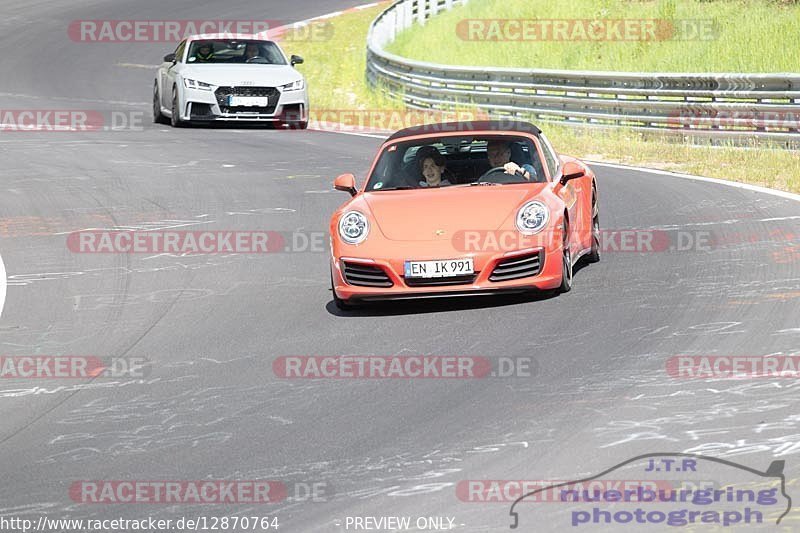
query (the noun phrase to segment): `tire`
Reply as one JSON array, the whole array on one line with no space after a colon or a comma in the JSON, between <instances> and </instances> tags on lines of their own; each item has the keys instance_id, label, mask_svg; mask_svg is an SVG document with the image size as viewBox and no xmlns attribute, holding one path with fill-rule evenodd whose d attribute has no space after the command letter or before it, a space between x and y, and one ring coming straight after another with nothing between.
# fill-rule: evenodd
<instances>
[{"instance_id":1,"label":"tire","mask_svg":"<svg viewBox=\"0 0 800 533\"><path fill-rule=\"evenodd\" d=\"M294 111L290 111L288 112L282 113L280 122L278 123L280 128L285 127L292 130L305 130L308 126L308 120L304 120L301 113Z\"/></svg>"},{"instance_id":2,"label":"tire","mask_svg":"<svg viewBox=\"0 0 800 533\"><path fill-rule=\"evenodd\" d=\"M172 108L171 106L172 115L170 118L170 123L172 127L177 128L183 127L186 123L179 117L177 88L173 88L172 95Z\"/></svg>"},{"instance_id":3,"label":"tire","mask_svg":"<svg viewBox=\"0 0 800 533\"><path fill-rule=\"evenodd\" d=\"M600 240L601 236L599 218L599 207L597 201L596 189L593 186L591 211L592 219L592 241L591 250L586 259L588 263L596 263L600 261L600 251L601 245Z\"/></svg>"},{"instance_id":4,"label":"tire","mask_svg":"<svg viewBox=\"0 0 800 533\"><path fill-rule=\"evenodd\" d=\"M273 123L275 129L303 130L307 129L308 125L308 121L282 121Z\"/></svg>"},{"instance_id":5,"label":"tire","mask_svg":"<svg viewBox=\"0 0 800 533\"><path fill-rule=\"evenodd\" d=\"M156 81L154 85L153 104L153 122L157 124L169 124L169 119L162 113L161 108L160 94L158 88L158 84Z\"/></svg>"},{"instance_id":6,"label":"tire","mask_svg":"<svg viewBox=\"0 0 800 533\"><path fill-rule=\"evenodd\" d=\"M562 279L560 287L558 289L558 293L562 294L570 291L573 283L573 269L571 252L569 246L569 225L565 218L563 225L563 238L562 269Z\"/></svg>"},{"instance_id":7,"label":"tire","mask_svg":"<svg viewBox=\"0 0 800 533\"><path fill-rule=\"evenodd\" d=\"M346 300L339 298L336 292L335 287L333 281L333 274L331 270L331 290L335 306L340 310L345 311L353 310L357 306L355 306Z\"/></svg>"}]
</instances>

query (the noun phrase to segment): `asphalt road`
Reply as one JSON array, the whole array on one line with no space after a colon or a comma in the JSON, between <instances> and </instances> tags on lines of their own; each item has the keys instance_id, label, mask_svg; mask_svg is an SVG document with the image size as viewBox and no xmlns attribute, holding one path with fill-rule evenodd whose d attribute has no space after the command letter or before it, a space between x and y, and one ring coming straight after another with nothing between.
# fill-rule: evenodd
<instances>
[{"instance_id":1,"label":"asphalt road","mask_svg":"<svg viewBox=\"0 0 800 533\"><path fill-rule=\"evenodd\" d=\"M345 531L346 516L452 516L459 532L507 530L509 504L460 502L455 489L461 480L568 479L599 472L638 454L662 451L704 453L764 470L774 459L785 459L789 491L800 474L800 404L794 379L674 380L665 371L666 360L677 354L755 356L800 353L800 212L797 201L742 189L641 171L597 166L603 226L610 229L667 231L672 239L714 235L717 245L632 254L608 249L600 263L578 270L573 291L560 297L445 301L383 305L344 315L331 303L326 249L266 255L161 256L72 254L66 246L66 233L87 228L162 228L284 231L312 235L327 231L328 217L347 197L330 189L333 177L348 170L363 174L381 139L332 133L223 128L174 130L145 122L144 129L79 133L0 133L0 250L8 275L8 293L0 324L0 355L87 355L146 358L151 363L145 379L5 380L0 381L0 515L33 518L126 518L241 515L276 516L286 532ZM157 44L86 44L69 42L65 27L75 19L273 18L294 21L355 5L350 1L132 2L2 1L0 46L4 50L0 108L115 110L148 114L153 71L119 64L154 64L171 47ZM534 358L537 370L533 377L477 380L282 380L273 375L272 362L281 355L469 355ZM274 505L94 505L73 503L68 489L76 480L201 480L206 479L274 479L289 483L324 483L324 502L288 500ZM536 520L526 509L523 531L563 531L566 524ZM789 529L800 527L796 511L782 522Z\"/></svg>"}]
</instances>

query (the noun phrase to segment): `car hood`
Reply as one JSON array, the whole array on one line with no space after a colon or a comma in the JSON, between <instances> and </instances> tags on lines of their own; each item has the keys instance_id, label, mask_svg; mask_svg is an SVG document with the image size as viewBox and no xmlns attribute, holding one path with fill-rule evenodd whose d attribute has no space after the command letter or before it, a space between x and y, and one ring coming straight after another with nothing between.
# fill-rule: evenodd
<instances>
[{"instance_id":1,"label":"car hood","mask_svg":"<svg viewBox=\"0 0 800 533\"><path fill-rule=\"evenodd\" d=\"M493 231L499 229L509 219L524 202L537 196L548 184L536 184L524 186L497 186L449 187L432 190L389 191L365 193L362 197L381 232L387 239L401 241L424 241L435 240L445 235L453 236L458 232L468 230L478 230Z\"/></svg>"},{"instance_id":2,"label":"car hood","mask_svg":"<svg viewBox=\"0 0 800 533\"><path fill-rule=\"evenodd\" d=\"M241 86L272 87L279 86L294 82L303 76L289 65L271 65L251 64L247 65L223 64L204 64L202 65L192 65L187 67L182 74L184 78L194 79L217 86Z\"/></svg>"}]
</instances>

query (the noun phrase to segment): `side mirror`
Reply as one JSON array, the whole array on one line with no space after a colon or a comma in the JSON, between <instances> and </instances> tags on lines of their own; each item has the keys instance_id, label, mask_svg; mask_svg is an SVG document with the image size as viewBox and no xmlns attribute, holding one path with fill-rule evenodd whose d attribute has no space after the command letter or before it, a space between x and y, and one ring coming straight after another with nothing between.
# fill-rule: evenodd
<instances>
[{"instance_id":1,"label":"side mirror","mask_svg":"<svg viewBox=\"0 0 800 533\"><path fill-rule=\"evenodd\" d=\"M168 54L163 57L163 61L166 63L175 63L176 61L176 57L175 53L171 53L169 54Z\"/></svg>"},{"instance_id":2,"label":"side mirror","mask_svg":"<svg viewBox=\"0 0 800 533\"><path fill-rule=\"evenodd\" d=\"M295 66L297 64L302 64L304 63L304 59L300 56L296 55L292 55L290 60L291 64L291 66Z\"/></svg>"},{"instance_id":3,"label":"side mirror","mask_svg":"<svg viewBox=\"0 0 800 533\"><path fill-rule=\"evenodd\" d=\"M352 196L355 196L356 194L355 178L353 174L342 174L335 179L334 184L334 188L337 190L347 192Z\"/></svg>"},{"instance_id":4,"label":"side mirror","mask_svg":"<svg viewBox=\"0 0 800 533\"><path fill-rule=\"evenodd\" d=\"M559 181L560 185L565 185L568 181L579 178L584 177L585 173L582 167L577 163L571 161L566 163L565 163L562 169L562 175Z\"/></svg>"}]
</instances>

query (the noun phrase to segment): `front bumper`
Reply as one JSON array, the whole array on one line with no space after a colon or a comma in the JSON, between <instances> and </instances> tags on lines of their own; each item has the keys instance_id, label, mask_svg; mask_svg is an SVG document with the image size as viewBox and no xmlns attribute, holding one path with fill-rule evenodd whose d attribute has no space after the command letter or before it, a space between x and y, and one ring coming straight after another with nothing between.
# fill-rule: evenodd
<instances>
[{"instance_id":1,"label":"front bumper","mask_svg":"<svg viewBox=\"0 0 800 533\"><path fill-rule=\"evenodd\" d=\"M421 259L458 259L470 257L474 260L475 276L452 279L445 278L422 281L404 278L405 259L415 260L420 259L417 255L401 259L381 259L343 255L332 259L333 284L338 298L349 301L369 301L464 296L474 296L527 291L532 289L545 290L557 288L561 284L562 266L562 248L550 249L539 247L502 253L464 254L458 256L438 257L426 256ZM536 274L503 281L503 276L494 275L503 264L511 264L510 270L537 254L540 265ZM364 286L353 283L357 283L378 281L385 286ZM380 269L389 281L385 283L380 275L374 276L378 271L372 269Z\"/></svg>"},{"instance_id":2,"label":"front bumper","mask_svg":"<svg viewBox=\"0 0 800 533\"><path fill-rule=\"evenodd\" d=\"M268 87L212 87L212 91L186 88L184 94L184 102L181 108L181 119L187 121L249 121L272 122L308 122L308 96L307 89L282 92L278 88ZM257 96L269 99L269 104L261 107L233 107L228 105L228 96Z\"/></svg>"}]
</instances>

